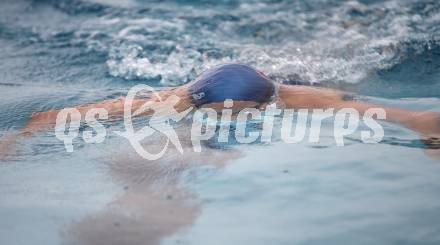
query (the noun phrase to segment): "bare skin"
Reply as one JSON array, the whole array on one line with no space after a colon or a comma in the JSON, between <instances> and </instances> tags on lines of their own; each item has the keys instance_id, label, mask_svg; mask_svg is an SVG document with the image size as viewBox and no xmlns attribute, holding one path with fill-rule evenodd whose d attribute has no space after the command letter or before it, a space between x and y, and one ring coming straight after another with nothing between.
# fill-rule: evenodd
<instances>
[{"instance_id":1,"label":"bare skin","mask_svg":"<svg viewBox=\"0 0 440 245\"><path fill-rule=\"evenodd\" d=\"M379 105L355 102L356 101L347 101L342 99L343 92L335 90L311 87L307 86L295 86L281 85L279 92L279 96L280 98L288 108L301 109L299 108L311 109L320 108L318 109L333 108L337 109L348 108L355 108L361 115L371 108L383 108L386 112L386 121L403 125L404 126L419 133L424 142L428 144L428 149L424 150L426 154L435 159L440 159L440 150L435 147L439 145L440 133L440 114L435 112L425 112L388 108Z\"/></svg>"},{"instance_id":2,"label":"bare skin","mask_svg":"<svg viewBox=\"0 0 440 245\"><path fill-rule=\"evenodd\" d=\"M229 152L208 150L198 154L186 152L183 156L175 154L171 154L172 159L161 159L160 165L154 162L146 164L140 160L129 159L123 153L111 168L111 174L127 188L121 196L100 213L92 215L73 225L68 229L67 234L72 240L76 240L83 244L158 244L162 238L170 235L193 223L199 212L199 206L185 204L194 199L194 195L188 191L179 187L177 180L181 173L188 168L188 163L194 164L194 161L207 162L218 159L230 159L235 157ZM347 101L342 98L344 92L335 90L314 87L281 85L279 91L279 99L286 108L300 109L353 108L358 110L362 115L367 109L380 107L386 110L388 121L401 124L426 136L436 136L440 134L439 114L431 112L420 112L388 108L377 105ZM30 121L22 131L23 135L28 135L53 127L59 110L53 110L45 112L34 113ZM103 108L108 111L110 119L117 119L123 116L125 98L105 101L100 103L84 105L76 107L83 116L90 108ZM187 92L187 85L171 90L158 92L163 100L172 95L176 95L181 98L175 108L178 112L183 111L193 106ZM250 107L260 108L265 106L254 102L242 101L234 101L234 110ZM138 110L145 103L155 99L138 99L133 102L132 111ZM204 105L218 110L223 108L223 103ZM163 169L164 161L170 164L167 168ZM159 188L156 181L161 181ZM144 115L150 114L147 110Z\"/></svg>"},{"instance_id":3,"label":"bare skin","mask_svg":"<svg viewBox=\"0 0 440 245\"><path fill-rule=\"evenodd\" d=\"M347 101L342 99L343 92L335 90L311 87L307 86L295 86L281 85L279 96L280 98L288 108L301 109L299 108L314 109L319 108L323 109L328 108L333 108L337 109L346 108L355 108L361 115L371 108L383 108L386 112L386 121L400 124L408 128L418 132L424 135L439 136L440 132L440 114L433 112L422 112L398 109L390 108L386 108L382 106L373 104L361 103L353 101Z\"/></svg>"},{"instance_id":4,"label":"bare skin","mask_svg":"<svg viewBox=\"0 0 440 245\"><path fill-rule=\"evenodd\" d=\"M343 99L344 92L336 90L308 86L290 85L280 85L279 92L279 99L286 108L300 109L353 108L359 111L361 115L367 110L371 108L383 108L386 112L386 120L390 122L400 124L421 134L422 138L427 138L431 141L437 141L440 137L440 117L438 113L432 112L423 112L389 108L378 105L348 101ZM49 129L54 127L57 115L60 110L49 110L51 111L33 113L26 127L22 129L22 135L27 136L31 135L39 131ZM93 108L103 108L108 111L110 119L117 119L123 116L125 98L122 97L117 99L109 100L94 104L81 105L76 107L80 112L83 118L87 111ZM164 100L173 95L177 95L180 99L174 108L179 112L183 111L191 107L196 108L192 105L188 90L189 84L170 90L160 91L159 96ZM12 135L4 138L1 143L0 157L10 154L14 151L13 144L16 136ZM234 101L234 106L233 110L238 111L243 108L250 107L257 107L263 109L264 105L261 105L254 102L244 101ZM149 101L158 101L153 98L151 99L137 99L133 102L132 111L136 111ZM213 108L219 110L223 108L223 103L215 103L202 106ZM146 111L142 115L147 115L153 111Z\"/></svg>"},{"instance_id":5,"label":"bare skin","mask_svg":"<svg viewBox=\"0 0 440 245\"><path fill-rule=\"evenodd\" d=\"M281 85L279 91L279 100L284 104L286 108L299 109L320 109L333 108L337 109L346 108L353 108L359 111L361 115L367 110L371 108L383 108L386 112L386 121L401 124L406 127L422 134L437 137L440 135L440 114L433 112L422 112L390 108L386 108L379 105L369 104L343 100L342 96L344 92L336 90L306 86L301 86ZM34 113L30 121L22 131L24 133L33 133L53 127L59 110L53 110L49 111ZM95 104L84 105L76 107L83 116L90 108L103 108L107 110L110 118L120 118L123 114L125 98L105 101ZM187 92L187 86L183 86L172 90L158 92L162 99L166 99L169 95L176 95L181 99L175 107L178 112L183 111L193 106ZM262 106L254 102L244 101L234 101L234 110L238 111L243 108L250 107L260 107ZM132 108L133 112L138 109L149 100L145 99L134 100ZM202 106L217 109L223 109L223 103L217 103ZM149 114L148 110L145 114Z\"/></svg>"}]
</instances>

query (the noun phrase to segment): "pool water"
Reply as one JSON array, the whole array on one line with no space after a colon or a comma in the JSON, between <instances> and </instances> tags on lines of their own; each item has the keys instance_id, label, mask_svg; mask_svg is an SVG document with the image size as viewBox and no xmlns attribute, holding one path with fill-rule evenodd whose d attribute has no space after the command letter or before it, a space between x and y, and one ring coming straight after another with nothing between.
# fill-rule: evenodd
<instances>
[{"instance_id":1,"label":"pool water","mask_svg":"<svg viewBox=\"0 0 440 245\"><path fill-rule=\"evenodd\" d=\"M184 145L184 155L171 148L162 159L150 162L140 158L126 140L112 133L124 127L121 121L104 122L109 136L100 144L88 144L80 139L74 140L74 152L69 154L51 130L18 141L13 147L16 152L0 161L0 244L324 244L440 244L440 161L427 155L417 133L396 124L382 123L386 137L378 144L363 144L357 134L347 138L344 147L335 146L331 123L324 123L320 143L285 144L276 134L271 143L217 145L211 142L204 144L201 154ZM83 0L43 0L39 1L5 0L0 3L0 133L3 142L23 128L33 112L74 106L123 96L136 84L147 84L159 90L184 84L195 78L201 71L218 64L238 62L256 67L277 82L288 84L307 84L336 88L360 94L364 100L397 108L440 112L440 3L434 0L342 1L333 0L291 1L274 0L260 1L199 1ZM163 145L163 139L156 135L143 143L151 147ZM183 122L178 128L182 139L188 139L188 126Z\"/></svg>"}]
</instances>

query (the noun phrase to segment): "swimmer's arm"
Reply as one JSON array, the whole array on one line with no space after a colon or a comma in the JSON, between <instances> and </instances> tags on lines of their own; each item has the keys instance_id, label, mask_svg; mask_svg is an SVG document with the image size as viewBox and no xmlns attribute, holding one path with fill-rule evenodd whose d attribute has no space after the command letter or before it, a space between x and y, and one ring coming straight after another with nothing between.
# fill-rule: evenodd
<instances>
[{"instance_id":1,"label":"swimmer's arm","mask_svg":"<svg viewBox=\"0 0 440 245\"><path fill-rule=\"evenodd\" d=\"M49 110L51 111L33 113L29 122L23 130L22 128L22 134L27 135L52 128L55 126L57 115L62 110ZM108 113L109 120L114 120L122 118L124 114L125 97L120 97L119 99L107 100L99 103L82 105L74 107L80 112L83 120L88 110L96 108L104 108ZM191 107L191 103L187 95L185 87L183 87L178 89L164 90L157 93L163 102L165 100L172 95L177 95L178 100L174 106L175 109L179 112L183 111ZM142 108L146 103L157 102L159 99L148 98L150 99L133 99L131 109L132 113ZM142 110L143 112L137 115L131 115L134 116L147 116L153 113L155 111L146 109L148 110Z\"/></svg>"},{"instance_id":2,"label":"swimmer's arm","mask_svg":"<svg viewBox=\"0 0 440 245\"><path fill-rule=\"evenodd\" d=\"M0 160L10 155L14 155L16 150L16 144L21 136L29 137L38 132L51 129L55 127L57 115L62 110L50 110L43 112L37 112L33 113L27 125L17 134L13 134L0 138ZM118 99L108 100L99 103L82 105L75 107L80 113L83 120L88 110L95 108L104 108L108 113L109 120L122 118L124 115L124 110L125 98L122 97ZM177 90L163 91L159 92L162 99L165 99L172 94L176 94L182 98L175 107L178 112L188 109L191 105L187 97L183 97L186 95L183 91ZM149 99L134 99L132 105L132 112L139 110L145 103L154 102L157 100ZM146 116L155 111L147 110L136 116Z\"/></svg>"},{"instance_id":3,"label":"swimmer's arm","mask_svg":"<svg viewBox=\"0 0 440 245\"><path fill-rule=\"evenodd\" d=\"M362 116L368 109L377 108L385 109L386 115L386 121L400 124L408 128L427 135L435 135L440 134L440 114L433 112L423 112L399 109L389 108L379 105L358 102L350 100L343 100L345 92L329 89L312 87L308 86L298 86L280 85L279 96L281 100L287 108L300 109L320 109L333 108L337 109L348 108L356 109Z\"/></svg>"},{"instance_id":4,"label":"swimmer's arm","mask_svg":"<svg viewBox=\"0 0 440 245\"><path fill-rule=\"evenodd\" d=\"M31 119L26 126L22 129L21 133L26 136L28 136L32 134L40 131L49 129L54 128L56 121L57 115L62 110L51 110L43 112L36 112L32 113ZM90 109L97 108L101 108L105 109L108 113L109 119L117 119L122 117L124 112L124 106L125 98L122 97L117 99L107 100L99 103L82 105L75 107L81 114L82 120L86 114ZM140 108L143 104L150 100L144 99L137 99L133 100L132 111L136 110ZM143 115L147 115L148 111L143 114Z\"/></svg>"},{"instance_id":5,"label":"swimmer's arm","mask_svg":"<svg viewBox=\"0 0 440 245\"><path fill-rule=\"evenodd\" d=\"M365 103L361 103L353 101L344 101L334 107L337 108L354 108L362 115L368 110L372 108L380 108L386 111L386 121L403 125L405 127L418 132L426 136L437 137L440 133L440 114L435 112L417 111L406 110L393 108L389 108L378 105Z\"/></svg>"},{"instance_id":6,"label":"swimmer's arm","mask_svg":"<svg viewBox=\"0 0 440 245\"><path fill-rule=\"evenodd\" d=\"M16 145L21 136L29 137L36 133L41 131L50 129L55 127L57 115L62 110L50 110L43 112L37 112L33 113L29 121L25 127L17 134L11 134L4 137L0 138L0 160L9 156L16 154ZM100 103L84 105L79 106L75 107L81 114L83 119L87 111L93 108L103 108L107 110L109 114L109 118L115 118L122 117L123 113L124 103L124 97L119 99L111 100L104 101ZM136 109L142 105L141 102L145 102L140 100L133 103L133 108Z\"/></svg>"}]
</instances>

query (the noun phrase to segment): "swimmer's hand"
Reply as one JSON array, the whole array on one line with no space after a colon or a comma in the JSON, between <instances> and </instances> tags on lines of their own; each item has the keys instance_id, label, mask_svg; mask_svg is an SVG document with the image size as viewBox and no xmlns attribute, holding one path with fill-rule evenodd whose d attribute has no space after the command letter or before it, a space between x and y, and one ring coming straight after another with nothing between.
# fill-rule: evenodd
<instances>
[{"instance_id":1,"label":"swimmer's hand","mask_svg":"<svg viewBox=\"0 0 440 245\"><path fill-rule=\"evenodd\" d=\"M16 134L10 134L3 136L0 140L0 161L17 155L17 144L21 137L29 137L38 132L43 130L53 128L55 125L57 113L60 111L51 110L46 112L37 112L32 114L31 118L26 127L22 129L20 133Z\"/></svg>"},{"instance_id":2,"label":"swimmer's hand","mask_svg":"<svg viewBox=\"0 0 440 245\"><path fill-rule=\"evenodd\" d=\"M38 132L44 130L52 128L55 126L56 119L58 110L53 110L45 112L40 112L32 113L31 118L26 127L22 129L20 133L16 134L10 134L5 136L0 139L0 161L10 157L17 155L17 144L21 137L29 137Z\"/></svg>"},{"instance_id":3,"label":"swimmer's hand","mask_svg":"<svg viewBox=\"0 0 440 245\"><path fill-rule=\"evenodd\" d=\"M410 120L408 120L405 124L407 127L420 133L425 136L429 136L436 137L440 136L440 114L435 112L419 112L412 114Z\"/></svg>"},{"instance_id":4,"label":"swimmer's hand","mask_svg":"<svg viewBox=\"0 0 440 245\"><path fill-rule=\"evenodd\" d=\"M440 114L433 112L418 112L412 116L411 120L407 120L409 121L405 123L407 127L420 133L422 138L422 142L426 145L426 154L436 159L440 159Z\"/></svg>"}]
</instances>

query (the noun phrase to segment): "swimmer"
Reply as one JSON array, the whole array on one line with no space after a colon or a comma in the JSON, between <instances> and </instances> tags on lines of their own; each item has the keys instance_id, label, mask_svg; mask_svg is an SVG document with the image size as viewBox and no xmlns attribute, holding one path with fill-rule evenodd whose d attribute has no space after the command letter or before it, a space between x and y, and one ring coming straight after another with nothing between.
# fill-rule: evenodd
<instances>
[{"instance_id":1,"label":"swimmer","mask_svg":"<svg viewBox=\"0 0 440 245\"><path fill-rule=\"evenodd\" d=\"M400 124L421 134L424 138L428 137L435 142L440 134L440 114L433 112L422 112L391 108L386 108L382 106L354 101L348 93L332 89L300 85L289 85L274 83L261 72L249 66L242 64L227 64L217 66L207 70L200 75L194 81L179 87L158 92L163 101L171 95L177 95L180 99L174 107L178 112L184 111L191 107L196 108L206 107L221 110L226 99L231 99L234 103L233 111L238 111L245 108L257 108L264 109L266 105L275 102L282 107L294 109L325 109L332 108L336 109L349 108L355 108L361 115L371 108L383 108L386 112L386 121ZM23 130L26 135L46 128L53 127L59 110L33 113L31 120ZM119 99L109 100L94 104L83 105L76 107L83 116L91 108L103 108L107 110L110 118L117 118L123 116L124 98ZM149 101L154 99L134 99L132 109L136 110Z\"/></svg>"}]
</instances>

